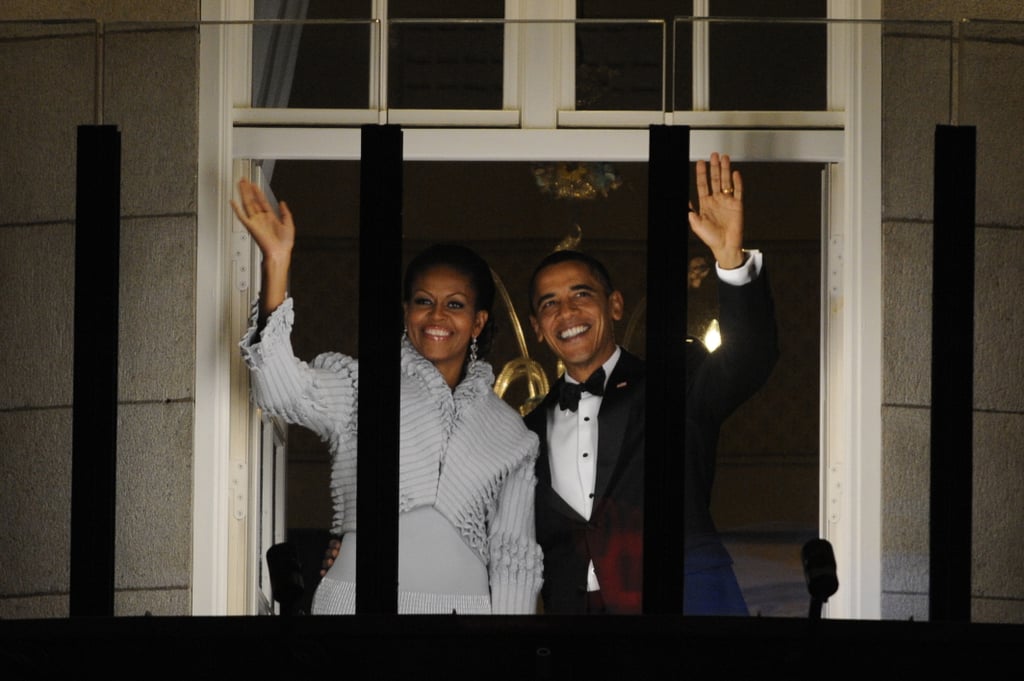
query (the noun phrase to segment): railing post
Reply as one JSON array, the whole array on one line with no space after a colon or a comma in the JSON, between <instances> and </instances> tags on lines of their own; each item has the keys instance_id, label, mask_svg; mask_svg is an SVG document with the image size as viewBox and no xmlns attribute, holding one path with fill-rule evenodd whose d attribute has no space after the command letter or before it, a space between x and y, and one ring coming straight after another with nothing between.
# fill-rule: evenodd
<instances>
[{"instance_id":1,"label":"railing post","mask_svg":"<svg viewBox=\"0 0 1024 681\"><path fill-rule=\"evenodd\" d=\"M393 614L397 612L398 548L398 498L399 470L398 447L401 320L400 313L402 266L402 162L403 150L401 128L393 125L368 125L363 127L361 140L359 345L360 375L358 430L357 514L359 527L359 547L356 560L356 613L361 614Z\"/></svg>"},{"instance_id":2,"label":"railing post","mask_svg":"<svg viewBox=\"0 0 1024 681\"><path fill-rule=\"evenodd\" d=\"M678 388L685 376L684 354L680 348L686 337L686 273L688 232L689 128L684 126L655 126L650 128L647 264L647 367L644 522L643 609L644 614L681 613L683 608L684 545L682 527L684 459L677 443L685 441L685 391Z\"/></svg>"},{"instance_id":3,"label":"railing post","mask_svg":"<svg viewBox=\"0 0 1024 681\"><path fill-rule=\"evenodd\" d=\"M934 195L934 244L932 338L930 561L929 618L936 621L970 621L971 581L973 452L973 410L976 132L974 127L940 126L935 134Z\"/></svg>"},{"instance_id":4,"label":"railing post","mask_svg":"<svg viewBox=\"0 0 1024 681\"><path fill-rule=\"evenodd\" d=\"M116 501L120 213L121 135L114 125L85 125L78 127L76 177L74 351L69 612L73 616L112 616L114 611L115 516Z\"/></svg>"}]
</instances>

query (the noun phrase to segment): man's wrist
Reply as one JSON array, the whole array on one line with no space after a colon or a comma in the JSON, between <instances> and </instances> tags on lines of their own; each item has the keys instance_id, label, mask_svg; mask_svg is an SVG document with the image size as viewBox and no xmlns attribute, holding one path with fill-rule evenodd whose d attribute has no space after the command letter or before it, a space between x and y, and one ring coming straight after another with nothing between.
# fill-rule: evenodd
<instances>
[{"instance_id":1,"label":"man's wrist","mask_svg":"<svg viewBox=\"0 0 1024 681\"><path fill-rule=\"evenodd\" d=\"M743 266L746 262L748 256L746 251L741 249L737 249L721 253L716 253L716 261L721 269L728 270L736 269Z\"/></svg>"},{"instance_id":2,"label":"man's wrist","mask_svg":"<svg viewBox=\"0 0 1024 681\"><path fill-rule=\"evenodd\" d=\"M763 254L757 249L743 250L744 258L744 263L739 267L732 269L726 269L716 263L716 269L719 280L724 283L735 286L741 286L751 282L759 276L763 263Z\"/></svg>"}]
</instances>

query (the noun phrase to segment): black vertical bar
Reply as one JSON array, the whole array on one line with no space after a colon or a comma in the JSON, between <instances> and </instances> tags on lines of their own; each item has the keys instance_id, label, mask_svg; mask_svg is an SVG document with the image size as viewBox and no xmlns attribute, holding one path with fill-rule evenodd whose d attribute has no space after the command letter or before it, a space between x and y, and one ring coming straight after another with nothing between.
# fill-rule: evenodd
<instances>
[{"instance_id":1,"label":"black vertical bar","mask_svg":"<svg viewBox=\"0 0 1024 681\"><path fill-rule=\"evenodd\" d=\"M976 134L973 127L937 126L935 138L933 307L932 312L932 378L930 536L930 580L929 601L930 619L934 621L970 621L973 449L973 410Z\"/></svg>"},{"instance_id":2,"label":"black vertical bar","mask_svg":"<svg viewBox=\"0 0 1024 681\"><path fill-rule=\"evenodd\" d=\"M77 139L75 255L74 352L69 613L73 616L113 616L114 607L114 572L117 441L118 344L121 136L116 126L79 126Z\"/></svg>"},{"instance_id":3,"label":"black vertical bar","mask_svg":"<svg viewBox=\"0 0 1024 681\"><path fill-rule=\"evenodd\" d=\"M401 317L399 303L401 299L402 177L402 136L400 127L368 125L361 130L359 349L361 381L358 415L358 488L357 509L359 542L357 555L356 612L362 614L393 614L397 612L398 546L398 444Z\"/></svg>"},{"instance_id":4,"label":"black vertical bar","mask_svg":"<svg viewBox=\"0 0 1024 681\"><path fill-rule=\"evenodd\" d=\"M647 268L647 375L644 521L643 613L682 613L684 545L682 533L683 521L684 459L677 443L685 442L685 392L679 389L685 372L683 345L686 335L686 275L688 228L689 146L689 128L684 126L651 126L649 142Z\"/></svg>"}]
</instances>

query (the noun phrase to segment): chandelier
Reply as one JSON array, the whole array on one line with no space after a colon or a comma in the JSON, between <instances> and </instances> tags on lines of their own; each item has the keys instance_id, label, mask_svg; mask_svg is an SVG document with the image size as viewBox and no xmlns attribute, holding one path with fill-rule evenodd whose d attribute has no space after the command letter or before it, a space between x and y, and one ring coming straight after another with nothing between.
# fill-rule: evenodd
<instances>
[{"instance_id":1,"label":"chandelier","mask_svg":"<svg viewBox=\"0 0 1024 681\"><path fill-rule=\"evenodd\" d=\"M622 179L610 162L556 162L547 164L539 163L533 165L533 174L538 187L542 193L547 194L556 199L590 200L599 197L607 197L609 193L622 185Z\"/></svg>"}]
</instances>

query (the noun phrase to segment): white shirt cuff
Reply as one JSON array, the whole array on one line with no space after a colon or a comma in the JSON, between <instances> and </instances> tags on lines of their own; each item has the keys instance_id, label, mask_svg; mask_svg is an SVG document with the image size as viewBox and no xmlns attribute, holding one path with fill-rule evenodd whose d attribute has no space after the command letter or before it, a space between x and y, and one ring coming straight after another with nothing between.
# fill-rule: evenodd
<instances>
[{"instance_id":1,"label":"white shirt cuff","mask_svg":"<svg viewBox=\"0 0 1024 681\"><path fill-rule=\"evenodd\" d=\"M757 278L761 272L763 261L763 255L760 250L743 250L748 256L742 265L734 269L722 269L716 261L716 270L718 277L722 282L735 286L741 286L749 283Z\"/></svg>"}]
</instances>

